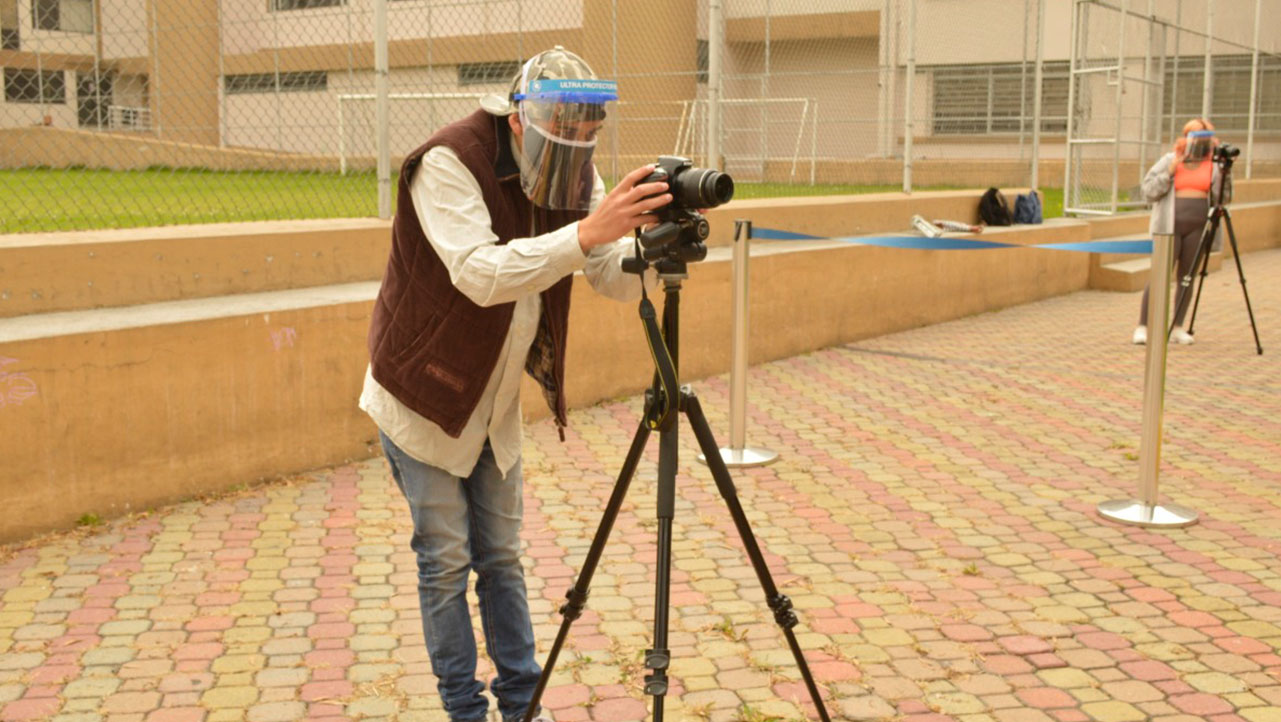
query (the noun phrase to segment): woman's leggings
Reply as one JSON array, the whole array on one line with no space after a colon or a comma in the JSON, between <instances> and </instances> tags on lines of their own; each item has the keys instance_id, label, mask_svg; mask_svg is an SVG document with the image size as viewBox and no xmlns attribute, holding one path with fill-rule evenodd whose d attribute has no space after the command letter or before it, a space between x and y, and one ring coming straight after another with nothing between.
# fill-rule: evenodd
<instances>
[{"instance_id":1,"label":"woman's leggings","mask_svg":"<svg viewBox=\"0 0 1281 722\"><path fill-rule=\"evenodd\" d=\"M1174 231L1177 253L1177 273L1175 280L1177 291L1175 299L1174 326L1182 326L1187 310L1191 287L1185 288L1180 281L1190 272L1198 250L1206 223L1208 210L1208 200L1204 198L1176 198ZM1147 326L1148 305L1150 285L1144 289L1138 325Z\"/></svg>"}]
</instances>

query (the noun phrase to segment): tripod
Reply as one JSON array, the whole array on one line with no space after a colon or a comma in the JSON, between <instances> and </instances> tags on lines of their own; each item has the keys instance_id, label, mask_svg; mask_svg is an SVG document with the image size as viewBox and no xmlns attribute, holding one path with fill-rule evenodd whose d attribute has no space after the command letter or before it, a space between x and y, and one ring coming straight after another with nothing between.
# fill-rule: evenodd
<instances>
[{"instance_id":1,"label":"tripod","mask_svg":"<svg viewBox=\"0 0 1281 722\"><path fill-rule=\"evenodd\" d=\"M1181 280L1181 284L1184 289L1184 304L1188 299L1187 291L1191 286L1193 277L1199 272L1200 277L1195 294L1195 299L1188 325L1188 334L1192 333L1208 269L1209 259L1213 244L1222 222L1226 228L1256 346L1257 354L1263 353L1247 289L1234 230L1230 213L1223 203L1225 190L1230 182L1230 172L1235 156L1221 153L1222 147L1216 150L1221 170L1221 181L1217 196L1213 201L1207 216L1207 222L1196 254L1187 274Z\"/></svg>"},{"instance_id":2,"label":"tripod","mask_svg":"<svg viewBox=\"0 0 1281 722\"><path fill-rule=\"evenodd\" d=\"M778 592L738 498L733 483L698 400L688 386L678 387L679 301L682 280L687 277L686 259L699 260L706 251L697 240L669 243L671 250L649 249L624 263L624 271L640 274L650 266L651 256L663 255L653 262L664 285L665 302L660 332L654 308L642 290L640 313L656 368L652 387L646 392L645 411L619 473L618 478L576 582L566 595L567 601L559 610L564 617L523 720L532 721L571 625L582 614L593 575L652 429L660 432L657 501L658 537L653 648L645 651L645 694L653 696L653 719L662 722L668 683L667 671L671 660L668 639L672 538L678 456L678 412L683 412L688 418L758 578L776 623L781 627L802 674L804 682L823 722L831 722L792 628L798 623L790 600Z\"/></svg>"}]
</instances>

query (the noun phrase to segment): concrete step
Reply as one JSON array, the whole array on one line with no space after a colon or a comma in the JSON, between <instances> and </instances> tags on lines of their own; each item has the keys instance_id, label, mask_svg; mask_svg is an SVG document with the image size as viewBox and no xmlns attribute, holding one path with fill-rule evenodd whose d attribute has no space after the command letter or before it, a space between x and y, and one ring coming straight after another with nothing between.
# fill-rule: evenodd
<instances>
[{"instance_id":1,"label":"concrete step","mask_svg":"<svg viewBox=\"0 0 1281 722\"><path fill-rule=\"evenodd\" d=\"M1091 288L1110 291L1131 292L1142 290L1148 284L1151 268L1151 259L1147 256L1141 256L1101 264L1096 268L1091 268L1090 284ZM1210 255L1208 269L1212 273L1221 267L1223 260L1223 253L1217 252Z\"/></svg>"}]
</instances>

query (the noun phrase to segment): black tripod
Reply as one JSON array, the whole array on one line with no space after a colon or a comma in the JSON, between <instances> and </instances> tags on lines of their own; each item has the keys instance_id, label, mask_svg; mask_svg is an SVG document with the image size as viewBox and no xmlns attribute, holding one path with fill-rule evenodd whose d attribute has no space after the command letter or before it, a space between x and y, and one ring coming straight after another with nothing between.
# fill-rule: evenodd
<instances>
[{"instance_id":1,"label":"black tripod","mask_svg":"<svg viewBox=\"0 0 1281 722\"><path fill-rule=\"evenodd\" d=\"M682 280L687 277L687 260L699 260L706 251L699 238L683 239L685 233L665 247L649 248L624 264L625 271L640 274L653 263L664 285L665 303L660 333L653 304L643 295L639 310L656 367L653 386L646 393L645 410L577 580L566 595L567 601L560 610L563 619L524 719L532 722L570 627L581 614L587 600L589 585L652 429L660 432L657 501L658 537L653 648L645 652L645 694L653 696L653 719L662 722L670 659L668 640L672 537L678 455L678 412L685 412L756 573L776 622L782 629L803 676L805 684L823 722L831 722L792 628L798 623L790 600L778 592L736 493L735 487L696 396L688 386L678 387L679 296Z\"/></svg>"},{"instance_id":2,"label":"black tripod","mask_svg":"<svg viewBox=\"0 0 1281 722\"><path fill-rule=\"evenodd\" d=\"M1194 275L1200 275L1187 331L1192 334L1201 296L1208 270L1208 266L1214 242L1222 222L1226 227L1244 298L1258 355L1263 353L1248 293L1230 213L1223 203L1225 190L1230 182L1230 172L1235 156L1223 152L1228 146L1220 146L1216 151L1216 159L1220 165L1221 181L1217 197L1213 199L1198 250L1187 274L1180 280L1184 290L1184 304L1188 299L1188 292Z\"/></svg>"}]
</instances>

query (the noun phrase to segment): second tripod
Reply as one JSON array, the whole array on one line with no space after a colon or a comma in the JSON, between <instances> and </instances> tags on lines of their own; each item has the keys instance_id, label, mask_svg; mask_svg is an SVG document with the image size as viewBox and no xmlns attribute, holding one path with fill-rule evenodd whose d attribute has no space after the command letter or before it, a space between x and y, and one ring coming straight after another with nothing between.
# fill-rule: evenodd
<instances>
[{"instance_id":1,"label":"second tripod","mask_svg":"<svg viewBox=\"0 0 1281 722\"><path fill-rule=\"evenodd\" d=\"M1180 282L1184 290L1183 295L1185 305L1189 297L1187 293L1195 276L1200 275L1187 331L1192 334L1215 240L1221 231L1221 224L1226 230L1253 334L1257 355L1263 353L1243 271L1240 254L1230 213L1224 204L1225 191L1230 185L1230 176L1235 154L1227 151L1232 146L1220 146L1216 151L1215 160L1220 166L1220 178L1217 196L1212 197L1206 223L1196 255L1187 273Z\"/></svg>"},{"instance_id":2,"label":"second tripod","mask_svg":"<svg viewBox=\"0 0 1281 722\"><path fill-rule=\"evenodd\" d=\"M678 385L679 298L682 280L688 276L679 243L652 262L639 253L625 269L638 274L653 264L664 284L665 301L660 331L654 306L643 296L639 310L656 367L653 385L646 393L645 410L581 570L560 611L563 619L524 718L528 722L534 717L572 623L580 616L587 602L590 583L652 430L660 433L657 487L657 514L658 528L653 648L645 651L645 694L653 696L653 720L662 722L671 656L668 643L672 542L678 460L678 418L682 412L688 419L757 576L775 621L782 629L821 720L831 722L793 629L799 623L790 600L778 591L737 496L736 489L696 396L689 388Z\"/></svg>"}]
</instances>

